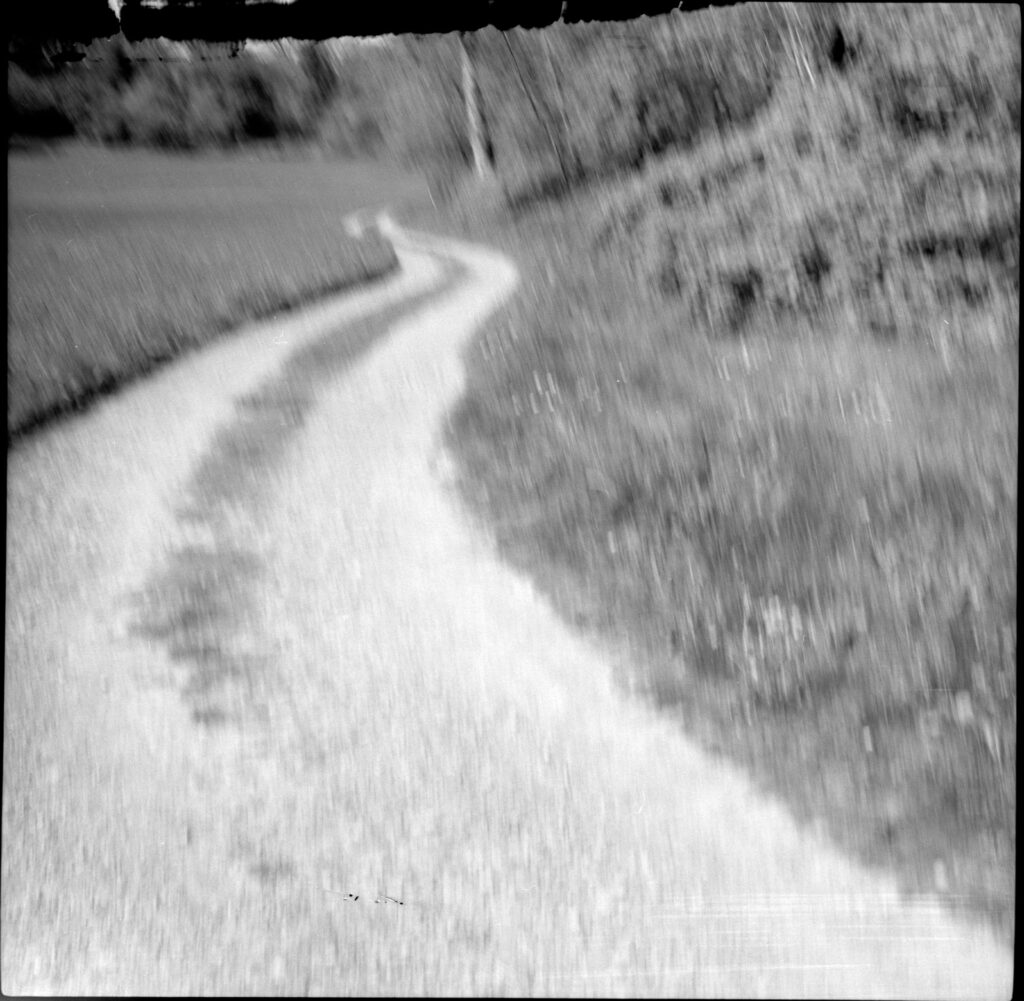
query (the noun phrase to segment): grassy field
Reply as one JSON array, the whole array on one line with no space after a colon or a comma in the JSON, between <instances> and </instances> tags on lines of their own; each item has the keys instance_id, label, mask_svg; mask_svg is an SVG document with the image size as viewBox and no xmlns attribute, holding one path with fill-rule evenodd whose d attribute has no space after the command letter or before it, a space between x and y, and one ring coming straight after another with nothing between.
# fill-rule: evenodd
<instances>
[{"instance_id":1,"label":"grassy field","mask_svg":"<svg viewBox=\"0 0 1024 1001\"><path fill-rule=\"evenodd\" d=\"M356 242L343 231L342 218L354 209L423 196L419 182L376 165L300 161L254 154L193 157L70 146L52 153L9 153L9 201L8 440L48 417L73 407L243 321L297 305L320 294L384 274L397 264L391 247L375 236Z\"/></svg>"},{"instance_id":2,"label":"grassy field","mask_svg":"<svg viewBox=\"0 0 1024 1001\"><path fill-rule=\"evenodd\" d=\"M539 206L515 219L483 198L463 200L434 222L503 244L525 268L522 294L468 351L468 393L451 426L468 500L493 529L503 553L536 579L568 622L605 639L623 658L625 683L674 714L707 746L738 760L805 819L864 860L896 872L908 889L935 891L989 919L1012 938L1015 861L1016 600L1020 137L958 92L895 75L880 93L878 67L861 67L786 80L753 124L652 163L643 174ZM996 60L1015 45L1012 26L987 15L954 37ZM1005 88L1019 103L1019 61Z\"/></svg>"}]
</instances>

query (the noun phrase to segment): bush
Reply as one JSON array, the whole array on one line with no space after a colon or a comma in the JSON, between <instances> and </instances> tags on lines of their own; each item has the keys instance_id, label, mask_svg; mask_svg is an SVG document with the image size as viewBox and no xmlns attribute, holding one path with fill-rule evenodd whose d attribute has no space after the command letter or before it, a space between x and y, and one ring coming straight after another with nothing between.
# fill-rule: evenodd
<instances>
[{"instance_id":1,"label":"bush","mask_svg":"<svg viewBox=\"0 0 1024 1001\"><path fill-rule=\"evenodd\" d=\"M103 129L113 129L126 136L128 141L142 145L151 145L170 148L190 148L196 145L186 117L187 92L175 73L165 66L144 75L140 74L122 96L112 112L113 121L107 120L102 123Z\"/></svg>"},{"instance_id":2,"label":"bush","mask_svg":"<svg viewBox=\"0 0 1024 1001\"><path fill-rule=\"evenodd\" d=\"M295 137L302 133L305 123L303 81L293 72L279 66L261 63L243 57L238 60L229 79L232 102L243 134L251 138Z\"/></svg>"},{"instance_id":3,"label":"bush","mask_svg":"<svg viewBox=\"0 0 1024 1001\"><path fill-rule=\"evenodd\" d=\"M305 71L289 65L262 62L245 55L233 59L193 46L193 60L182 60L156 43L142 43L143 58L134 60L136 49L119 37L94 43L85 62L53 69L37 78L12 64L9 74L9 130L39 134L78 134L97 141L188 148L270 138L295 138L315 131L316 122L333 87L329 60L323 55L305 58Z\"/></svg>"},{"instance_id":4,"label":"bush","mask_svg":"<svg viewBox=\"0 0 1024 1001\"><path fill-rule=\"evenodd\" d=\"M49 80L31 77L16 65L8 64L8 138L15 136L50 138L71 135L75 129L61 105Z\"/></svg>"}]
</instances>

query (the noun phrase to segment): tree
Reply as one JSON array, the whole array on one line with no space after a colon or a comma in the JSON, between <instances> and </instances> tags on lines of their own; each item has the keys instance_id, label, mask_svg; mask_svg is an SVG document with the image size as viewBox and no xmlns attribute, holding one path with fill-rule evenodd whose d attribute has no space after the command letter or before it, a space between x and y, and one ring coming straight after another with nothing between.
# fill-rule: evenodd
<instances>
[{"instance_id":1,"label":"tree","mask_svg":"<svg viewBox=\"0 0 1024 1001\"><path fill-rule=\"evenodd\" d=\"M61 107L53 92L51 81L30 76L14 63L8 66L8 88L7 109L8 137L17 135L47 137L64 136L73 133L73 125Z\"/></svg>"},{"instance_id":2,"label":"tree","mask_svg":"<svg viewBox=\"0 0 1024 1001\"><path fill-rule=\"evenodd\" d=\"M332 58L318 42L305 44L300 51L300 64L309 84L314 103L318 110L330 101L338 89L339 75Z\"/></svg>"},{"instance_id":3,"label":"tree","mask_svg":"<svg viewBox=\"0 0 1024 1001\"><path fill-rule=\"evenodd\" d=\"M465 33L460 32L459 37L462 77L462 87L465 106L468 138L474 171L478 178L487 178L493 174L493 165L492 156L486 136L479 105L479 96L474 65L465 41Z\"/></svg>"},{"instance_id":4,"label":"tree","mask_svg":"<svg viewBox=\"0 0 1024 1001\"><path fill-rule=\"evenodd\" d=\"M90 48L88 55L92 67L89 74L104 86L115 91L122 91L131 85L136 71L132 48L120 33L109 40L97 40Z\"/></svg>"},{"instance_id":5,"label":"tree","mask_svg":"<svg viewBox=\"0 0 1024 1001\"><path fill-rule=\"evenodd\" d=\"M319 43L307 43L300 51L300 64L306 83L305 127L307 132L314 132L322 113L339 91L339 75L333 60Z\"/></svg>"}]
</instances>

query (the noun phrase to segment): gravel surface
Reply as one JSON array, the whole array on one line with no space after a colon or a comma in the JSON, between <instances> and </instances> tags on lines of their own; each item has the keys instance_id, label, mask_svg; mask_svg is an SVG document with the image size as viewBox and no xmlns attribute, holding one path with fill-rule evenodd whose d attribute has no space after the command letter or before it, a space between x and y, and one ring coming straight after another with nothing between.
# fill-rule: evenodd
<instances>
[{"instance_id":1,"label":"gravel surface","mask_svg":"<svg viewBox=\"0 0 1024 1001\"><path fill-rule=\"evenodd\" d=\"M2 987L6 993L141 994L478 994L1009 998L1013 958L984 931L954 922L934 899L900 900L892 884L851 864L805 832L734 770L701 754L674 726L628 700L612 685L610 664L559 622L526 582L503 566L460 508L438 440L441 420L461 390L460 346L516 286L515 267L486 249L405 232L385 222L404 264L400 277L277 323L254 325L73 420L33 437L8 456L7 608L3 810ZM413 300L366 355L342 365L331 347L351 325Z\"/></svg>"}]
</instances>

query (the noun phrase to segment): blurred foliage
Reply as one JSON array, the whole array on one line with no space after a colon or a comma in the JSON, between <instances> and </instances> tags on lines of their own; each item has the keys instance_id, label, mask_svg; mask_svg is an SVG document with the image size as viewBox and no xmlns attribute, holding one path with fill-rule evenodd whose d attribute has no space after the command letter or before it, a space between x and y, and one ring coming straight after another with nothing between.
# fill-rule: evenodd
<instances>
[{"instance_id":1,"label":"blurred foliage","mask_svg":"<svg viewBox=\"0 0 1024 1001\"><path fill-rule=\"evenodd\" d=\"M8 79L7 117L9 135L28 135L43 138L50 138L74 134L74 124L62 108L50 80L33 78L15 64L9 62Z\"/></svg>"},{"instance_id":2,"label":"blurred foliage","mask_svg":"<svg viewBox=\"0 0 1024 1001\"><path fill-rule=\"evenodd\" d=\"M946 134L959 128L967 111L991 129L1019 129L1019 98L994 85L993 68L978 61L986 16L938 9L933 17L896 5L873 18L854 4L759 4L619 22L551 26L542 30L488 28L464 36L477 71L485 127L508 201L518 205L603 177L628 171L674 148L689 148L711 134L727 135L766 108L780 82L793 74L810 86L829 67L848 73L870 65L874 74L863 95L879 115L901 134ZM337 47L303 43L294 54L262 54L226 45L102 39L71 55L60 46L9 47L9 137L74 133L92 140L189 148L275 138L315 140L335 154L380 156L423 170L445 190L468 168L469 154L461 91L457 34L393 37L385 45ZM944 51L943 61L927 54Z\"/></svg>"},{"instance_id":3,"label":"blurred foliage","mask_svg":"<svg viewBox=\"0 0 1024 1001\"><path fill-rule=\"evenodd\" d=\"M315 135L323 111L335 94L337 77L333 59L314 43L302 46L297 59L261 58L244 51L232 56L232 47L196 43L174 46L162 41L129 44L121 36L93 42L78 61L40 64L38 59L19 62L15 53L9 61L8 137L15 140L72 133L90 141L181 149L189 149L271 139L294 140Z\"/></svg>"},{"instance_id":4,"label":"blurred foliage","mask_svg":"<svg viewBox=\"0 0 1024 1001\"><path fill-rule=\"evenodd\" d=\"M40 107L72 123L75 133L92 140L185 148L275 137L314 137L336 153L381 155L423 170L445 185L466 169L468 155L456 34L394 37L387 45L350 47L342 57L318 44L301 45L298 57L258 58L245 48L232 59L226 46L156 41L129 44L120 36L90 44L76 63L8 48L18 79L9 89L10 134L37 134ZM488 139L510 198L520 200L629 167L672 146L691 144L708 130L746 121L768 99L772 76L786 42L774 23L778 16L762 4L698 24L678 15L611 24L557 25L541 30L487 28L464 37L476 67ZM756 69L739 65L737 38L757 40L759 59Z\"/></svg>"},{"instance_id":5,"label":"blurred foliage","mask_svg":"<svg viewBox=\"0 0 1024 1001\"><path fill-rule=\"evenodd\" d=\"M1014 858L1020 183L1020 12L1015 6L780 4L686 15L684 41L666 31L644 38L643 73L627 73L631 27L595 76L645 116L597 140L586 195L518 214L517 259L532 264L522 297L478 344L454 430L471 487L506 555L532 574L568 618L632 647L633 686L686 718L691 730L743 760L806 815L826 819L835 837L870 861L895 866L913 889L932 891L936 859L948 869L953 892L1012 931L1012 899L1004 889ZM596 181L614 168L613 150L640 150L641 169ZM579 32L574 59L603 44Z\"/></svg>"},{"instance_id":6,"label":"blurred foliage","mask_svg":"<svg viewBox=\"0 0 1024 1001\"><path fill-rule=\"evenodd\" d=\"M694 32L683 16L643 19L619 24L555 25L547 29L499 31L491 26L466 38L476 68L485 122L498 171L510 202L517 205L605 176L634 168L647 156L694 142L711 128L725 128L748 120L770 97L770 70L740 68L735 53L735 29L771 39L765 28L766 10L732 12ZM444 186L468 168L468 155L458 76L458 56L455 35L399 39L383 53L375 53L368 73L375 82L367 97L379 107L384 146L404 161L431 171Z\"/></svg>"}]
</instances>

